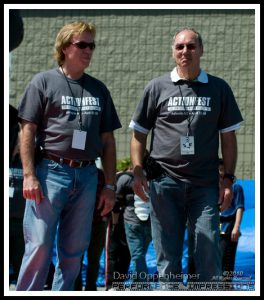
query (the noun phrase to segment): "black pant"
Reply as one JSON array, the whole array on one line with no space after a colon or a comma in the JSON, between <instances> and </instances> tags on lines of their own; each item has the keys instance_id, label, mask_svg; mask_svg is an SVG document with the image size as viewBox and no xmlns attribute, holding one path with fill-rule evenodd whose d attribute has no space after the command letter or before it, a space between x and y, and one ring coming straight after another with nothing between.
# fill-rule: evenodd
<instances>
[{"instance_id":1,"label":"black pant","mask_svg":"<svg viewBox=\"0 0 264 300\"><path fill-rule=\"evenodd\" d=\"M9 220L9 253L10 265L11 263L13 269L13 273L10 277L10 285L13 281L16 283L18 276L23 256L25 248L24 242L23 229L23 219L19 219L11 218Z\"/></svg>"},{"instance_id":2,"label":"black pant","mask_svg":"<svg viewBox=\"0 0 264 300\"><path fill-rule=\"evenodd\" d=\"M126 239L124 224L123 213L119 213L118 224L112 224L112 220L109 220L110 224L108 226L109 239L106 244L107 245L106 249L107 253L106 254L107 260L105 276L106 282L106 288L107 290L111 288L113 282L121 282L125 281L121 277L127 274L129 269L131 257ZM121 274L120 279L118 275L118 274Z\"/></svg>"},{"instance_id":3,"label":"black pant","mask_svg":"<svg viewBox=\"0 0 264 300\"><path fill-rule=\"evenodd\" d=\"M238 242L235 242L231 241L231 235L227 234L221 234L220 239L220 249L222 256L222 270L224 275L226 274L223 279L224 280L230 282L231 282L233 278L232 273L234 270L235 263L235 259L237 248ZM227 273L224 272L227 271Z\"/></svg>"},{"instance_id":4,"label":"black pant","mask_svg":"<svg viewBox=\"0 0 264 300\"><path fill-rule=\"evenodd\" d=\"M49 271L47 276L46 283L44 287L44 290L51 290L52 288L53 279L55 271L55 267L52 261L50 264L50 266Z\"/></svg>"},{"instance_id":5,"label":"black pant","mask_svg":"<svg viewBox=\"0 0 264 300\"><path fill-rule=\"evenodd\" d=\"M98 276L100 265L100 260L103 249L105 244L106 229L107 223L104 221L97 223L93 223L92 228L90 243L87 252L87 256L88 264L86 272L86 278L85 291L97 291L97 286L96 284ZM81 264L81 268L78 276L75 282L75 286L74 290L82 290L82 272L84 268L84 264ZM83 256L82 259L83 262Z\"/></svg>"}]
</instances>

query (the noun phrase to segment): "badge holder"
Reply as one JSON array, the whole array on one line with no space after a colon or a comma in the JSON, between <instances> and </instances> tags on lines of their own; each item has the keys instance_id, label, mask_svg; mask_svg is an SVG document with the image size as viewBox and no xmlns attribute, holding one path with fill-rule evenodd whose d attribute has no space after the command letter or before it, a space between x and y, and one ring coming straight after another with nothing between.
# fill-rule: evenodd
<instances>
[{"instance_id":1,"label":"badge holder","mask_svg":"<svg viewBox=\"0 0 264 300\"><path fill-rule=\"evenodd\" d=\"M194 147L194 136L190 136L187 134L186 136L182 136L180 142L181 155L191 155L195 154Z\"/></svg>"},{"instance_id":2,"label":"badge holder","mask_svg":"<svg viewBox=\"0 0 264 300\"><path fill-rule=\"evenodd\" d=\"M87 132L85 131L77 130L75 129L73 133L72 146L72 148L77 149L84 150L85 148L86 138Z\"/></svg>"}]
</instances>

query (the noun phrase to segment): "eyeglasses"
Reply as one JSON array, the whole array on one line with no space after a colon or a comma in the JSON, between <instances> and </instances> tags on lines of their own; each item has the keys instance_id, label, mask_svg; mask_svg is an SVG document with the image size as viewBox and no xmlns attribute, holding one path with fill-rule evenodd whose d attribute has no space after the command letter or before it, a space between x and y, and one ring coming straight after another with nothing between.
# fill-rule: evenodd
<instances>
[{"instance_id":1,"label":"eyeglasses","mask_svg":"<svg viewBox=\"0 0 264 300\"><path fill-rule=\"evenodd\" d=\"M196 49L196 45L194 44L185 44L187 45L181 44L177 44L175 47L175 49L179 51L183 50L185 46L187 46L185 47L189 50L193 50Z\"/></svg>"},{"instance_id":2,"label":"eyeglasses","mask_svg":"<svg viewBox=\"0 0 264 300\"><path fill-rule=\"evenodd\" d=\"M96 46L94 42L86 43L88 42L82 41L78 41L80 42L72 43L71 44L76 46L77 48L82 49L86 49L88 46L90 50L94 50Z\"/></svg>"}]
</instances>

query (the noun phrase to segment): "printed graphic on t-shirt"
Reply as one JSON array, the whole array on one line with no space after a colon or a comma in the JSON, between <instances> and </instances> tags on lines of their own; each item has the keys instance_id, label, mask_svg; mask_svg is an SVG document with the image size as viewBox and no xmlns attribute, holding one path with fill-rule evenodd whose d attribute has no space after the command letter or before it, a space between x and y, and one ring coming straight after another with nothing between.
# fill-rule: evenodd
<instances>
[{"instance_id":1,"label":"printed graphic on t-shirt","mask_svg":"<svg viewBox=\"0 0 264 300\"><path fill-rule=\"evenodd\" d=\"M211 97L205 97L187 96L185 97L170 97L168 101L168 112L172 112L172 114L179 115L191 115L189 114L198 115L205 115L208 113L206 112L211 112L211 107L210 105L211 101Z\"/></svg>"},{"instance_id":2,"label":"printed graphic on t-shirt","mask_svg":"<svg viewBox=\"0 0 264 300\"><path fill-rule=\"evenodd\" d=\"M61 103L61 108L62 110L66 110L66 114L72 114L76 115L81 109L81 111L83 115L87 114L92 115L98 115L101 110L99 98L90 96L81 98L69 96L62 96Z\"/></svg>"}]
</instances>

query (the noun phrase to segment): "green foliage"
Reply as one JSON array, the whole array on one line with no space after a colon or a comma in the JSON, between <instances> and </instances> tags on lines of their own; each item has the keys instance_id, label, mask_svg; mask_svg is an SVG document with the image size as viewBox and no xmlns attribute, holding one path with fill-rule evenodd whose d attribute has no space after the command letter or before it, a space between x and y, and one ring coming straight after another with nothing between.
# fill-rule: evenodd
<instances>
[{"instance_id":1,"label":"green foliage","mask_svg":"<svg viewBox=\"0 0 264 300\"><path fill-rule=\"evenodd\" d=\"M118 173L120 171L124 171L130 168L131 168L132 165L131 162L130 158L123 158L125 159L121 159L117 161L117 169Z\"/></svg>"}]
</instances>

